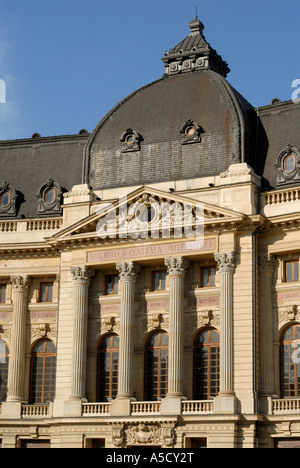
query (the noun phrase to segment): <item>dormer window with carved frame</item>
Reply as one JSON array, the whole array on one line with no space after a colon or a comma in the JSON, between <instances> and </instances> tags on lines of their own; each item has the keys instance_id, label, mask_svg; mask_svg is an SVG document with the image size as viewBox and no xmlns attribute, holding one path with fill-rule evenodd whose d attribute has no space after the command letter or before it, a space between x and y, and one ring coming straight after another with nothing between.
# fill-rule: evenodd
<instances>
[{"instance_id":1,"label":"dormer window with carved frame","mask_svg":"<svg viewBox=\"0 0 300 468\"><path fill-rule=\"evenodd\" d=\"M299 150L295 148L288 144L285 149L281 152L277 159L276 167L278 168L277 183L279 185L295 183L299 183L300 179L300 155Z\"/></svg>"},{"instance_id":2,"label":"dormer window with carved frame","mask_svg":"<svg viewBox=\"0 0 300 468\"><path fill-rule=\"evenodd\" d=\"M123 133L123 134L120 141L121 141L122 145L122 151L123 153L130 152L135 152L140 151L140 144L143 139L141 135L139 134L134 130L130 128Z\"/></svg>"},{"instance_id":3,"label":"dormer window with carved frame","mask_svg":"<svg viewBox=\"0 0 300 468\"><path fill-rule=\"evenodd\" d=\"M60 185L52 179L50 177L47 182L41 187L37 195L38 199L38 214L42 215L61 214L61 210L62 208L61 204L62 194L62 189Z\"/></svg>"},{"instance_id":4,"label":"dormer window with carved frame","mask_svg":"<svg viewBox=\"0 0 300 468\"><path fill-rule=\"evenodd\" d=\"M182 140L181 139L182 144L200 143L202 139L201 138L201 133L203 133L203 131L201 127L195 122L191 120L188 120L183 126L181 130Z\"/></svg>"},{"instance_id":5,"label":"dormer window with carved frame","mask_svg":"<svg viewBox=\"0 0 300 468\"><path fill-rule=\"evenodd\" d=\"M9 217L16 216L16 203L17 197L16 190L7 182L2 182L2 183L0 187L0 217L4 217L2 216Z\"/></svg>"}]
</instances>

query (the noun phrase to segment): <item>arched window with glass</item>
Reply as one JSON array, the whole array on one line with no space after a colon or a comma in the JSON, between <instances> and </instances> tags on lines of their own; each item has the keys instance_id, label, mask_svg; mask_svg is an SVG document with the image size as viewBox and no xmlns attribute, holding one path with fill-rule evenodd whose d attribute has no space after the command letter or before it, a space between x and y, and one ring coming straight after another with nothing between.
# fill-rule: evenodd
<instances>
[{"instance_id":1,"label":"arched window with glass","mask_svg":"<svg viewBox=\"0 0 300 468\"><path fill-rule=\"evenodd\" d=\"M146 401L155 401L166 396L168 388L168 353L169 337L164 331L151 335L146 344L145 353L145 386L144 396Z\"/></svg>"},{"instance_id":2,"label":"arched window with glass","mask_svg":"<svg viewBox=\"0 0 300 468\"><path fill-rule=\"evenodd\" d=\"M300 344L300 325L294 325L287 329L282 338L281 343L281 389L283 397L298 397L300 394L300 360L297 351Z\"/></svg>"},{"instance_id":3,"label":"arched window with glass","mask_svg":"<svg viewBox=\"0 0 300 468\"><path fill-rule=\"evenodd\" d=\"M97 363L97 384L96 397L98 402L106 402L116 398L118 391L118 374L119 352L119 337L115 335L107 335L100 343L98 348Z\"/></svg>"},{"instance_id":4,"label":"arched window with glass","mask_svg":"<svg viewBox=\"0 0 300 468\"><path fill-rule=\"evenodd\" d=\"M7 397L7 390L8 376L9 356L9 352L8 348L6 344L3 340L0 340L0 403L2 403L6 401Z\"/></svg>"},{"instance_id":5,"label":"arched window with glass","mask_svg":"<svg viewBox=\"0 0 300 468\"><path fill-rule=\"evenodd\" d=\"M55 401L54 400L55 394L56 370L56 348L53 342L47 339L38 342L35 346L32 353L31 358L30 404L41 404Z\"/></svg>"},{"instance_id":6,"label":"arched window with glass","mask_svg":"<svg viewBox=\"0 0 300 468\"><path fill-rule=\"evenodd\" d=\"M198 400L207 400L217 396L219 392L220 370L220 337L217 330L210 328L202 331L198 334L194 343L193 364L193 399Z\"/></svg>"}]
</instances>

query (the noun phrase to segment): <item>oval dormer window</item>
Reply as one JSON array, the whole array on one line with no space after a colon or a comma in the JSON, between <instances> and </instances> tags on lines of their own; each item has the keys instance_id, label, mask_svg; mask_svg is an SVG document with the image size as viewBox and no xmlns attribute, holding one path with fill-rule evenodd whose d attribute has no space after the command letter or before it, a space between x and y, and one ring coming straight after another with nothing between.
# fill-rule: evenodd
<instances>
[{"instance_id":1,"label":"oval dormer window","mask_svg":"<svg viewBox=\"0 0 300 468\"><path fill-rule=\"evenodd\" d=\"M11 200L11 196L9 192L7 191L3 193L2 193L0 197L0 204L2 208L5 208L9 206Z\"/></svg>"},{"instance_id":2,"label":"oval dormer window","mask_svg":"<svg viewBox=\"0 0 300 468\"><path fill-rule=\"evenodd\" d=\"M296 159L294 155L288 155L284 160L284 171L288 174L290 174L294 172L296 168Z\"/></svg>"},{"instance_id":3,"label":"oval dormer window","mask_svg":"<svg viewBox=\"0 0 300 468\"><path fill-rule=\"evenodd\" d=\"M127 136L126 141L127 145L132 145L134 144L136 139L134 134L131 134Z\"/></svg>"},{"instance_id":4,"label":"oval dormer window","mask_svg":"<svg viewBox=\"0 0 300 468\"><path fill-rule=\"evenodd\" d=\"M186 135L190 137L194 136L196 132L196 128L194 126L190 126L188 127L187 127L186 131Z\"/></svg>"},{"instance_id":5,"label":"oval dormer window","mask_svg":"<svg viewBox=\"0 0 300 468\"><path fill-rule=\"evenodd\" d=\"M56 190L54 188L50 188L45 192L45 196L44 199L46 204L48 205L52 205L56 200Z\"/></svg>"}]
</instances>

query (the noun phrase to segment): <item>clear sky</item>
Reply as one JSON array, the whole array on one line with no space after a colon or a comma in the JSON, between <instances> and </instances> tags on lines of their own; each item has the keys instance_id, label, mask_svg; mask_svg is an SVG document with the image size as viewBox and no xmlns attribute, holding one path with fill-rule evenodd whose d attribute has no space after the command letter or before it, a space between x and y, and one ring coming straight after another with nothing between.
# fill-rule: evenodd
<instances>
[{"instance_id":1,"label":"clear sky","mask_svg":"<svg viewBox=\"0 0 300 468\"><path fill-rule=\"evenodd\" d=\"M195 9L198 4L199 19L206 25L204 33L207 40L228 63L231 70L227 80L255 107L267 105L276 97L284 101L291 99L293 81L300 78L300 0L210 0L205 2L200 0L31 0L0 0L0 79L6 83L6 104L0 103L0 140L30 138L36 131L43 136L73 134L84 128L91 132L107 112L122 99L140 87L160 78L164 72L164 66L161 60L166 50L170 50L189 34L189 22L196 16Z\"/></svg>"}]
</instances>

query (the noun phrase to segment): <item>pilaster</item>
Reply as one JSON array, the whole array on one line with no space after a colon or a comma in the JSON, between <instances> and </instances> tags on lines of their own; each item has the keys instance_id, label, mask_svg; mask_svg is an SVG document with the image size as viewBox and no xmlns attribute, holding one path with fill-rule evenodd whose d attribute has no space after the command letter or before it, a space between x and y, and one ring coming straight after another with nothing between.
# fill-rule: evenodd
<instances>
[{"instance_id":1,"label":"pilaster","mask_svg":"<svg viewBox=\"0 0 300 468\"><path fill-rule=\"evenodd\" d=\"M233 332L234 328L233 317L234 308L233 293L233 279L236 267L235 252L228 253L223 253L215 254L215 259L219 267L221 288L221 312L220 335L220 392L218 396L215 400L215 413L227 413L232 414L236 413L236 398L234 388L234 339Z\"/></svg>"},{"instance_id":2,"label":"pilaster","mask_svg":"<svg viewBox=\"0 0 300 468\"><path fill-rule=\"evenodd\" d=\"M167 397L162 403L162 410L163 414L181 414L181 403L183 396L183 373L184 351L184 329L183 325L184 305L184 282L186 271L189 266L189 262L183 257L169 257L165 259L165 265L167 266L170 279L170 318L169 341L168 376L168 390Z\"/></svg>"},{"instance_id":3,"label":"pilaster","mask_svg":"<svg viewBox=\"0 0 300 468\"><path fill-rule=\"evenodd\" d=\"M73 351L71 389L71 394L68 402L65 403L65 415L71 416L74 415L81 416L81 401L85 398L86 388L86 373L87 351L88 312L89 284L95 272L86 266L80 266L78 267L72 267L70 270L73 279L75 290L74 313L73 344Z\"/></svg>"},{"instance_id":4,"label":"pilaster","mask_svg":"<svg viewBox=\"0 0 300 468\"><path fill-rule=\"evenodd\" d=\"M112 414L116 416L129 416L131 411L131 400L133 397L133 387L132 389L133 375L134 345L134 315L135 293L135 286L137 275L140 270L140 266L133 262L122 262L115 265L120 274L121 290L121 306L120 329L119 361L118 380L118 392L117 399L112 402Z\"/></svg>"}]
</instances>

